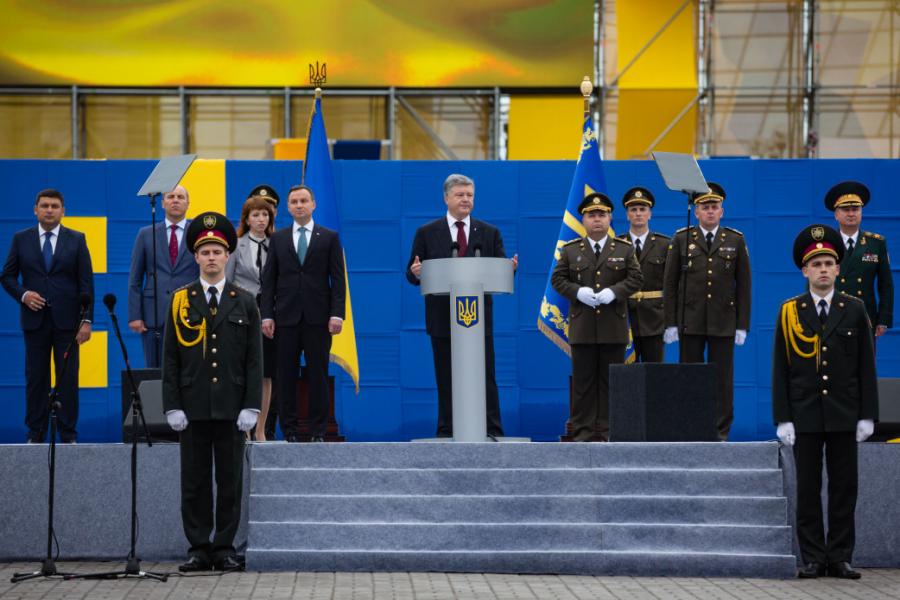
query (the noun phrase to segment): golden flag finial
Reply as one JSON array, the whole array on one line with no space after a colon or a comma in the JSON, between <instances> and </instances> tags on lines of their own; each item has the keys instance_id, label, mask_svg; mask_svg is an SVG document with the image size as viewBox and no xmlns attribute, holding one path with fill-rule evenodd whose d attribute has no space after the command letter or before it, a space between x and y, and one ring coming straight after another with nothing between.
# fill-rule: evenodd
<instances>
[{"instance_id":1,"label":"golden flag finial","mask_svg":"<svg viewBox=\"0 0 900 600\"><path fill-rule=\"evenodd\" d=\"M593 90L593 86L588 76L585 76L583 80L580 85L580 90L583 96L586 98L590 96Z\"/></svg>"},{"instance_id":2,"label":"golden flag finial","mask_svg":"<svg viewBox=\"0 0 900 600\"><path fill-rule=\"evenodd\" d=\"M322 89L318 87L316 87L315 90L315 98L317 99L321 99L322 93Z\"/></svg>"}]
</instances>

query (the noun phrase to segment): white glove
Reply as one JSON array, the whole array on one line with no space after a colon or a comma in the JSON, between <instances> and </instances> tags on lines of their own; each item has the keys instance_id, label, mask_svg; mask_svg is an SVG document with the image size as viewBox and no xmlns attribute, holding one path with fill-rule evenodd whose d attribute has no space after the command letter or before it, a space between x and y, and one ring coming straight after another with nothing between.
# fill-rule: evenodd
<instances>
[{"instance_id":1,"label":"white glove","mask_svg":"<svg viewBox=\"0 0 900 600\"><path fill-rule=\"evenodd\" d=\"M615 301L616 298L614 292L609 288L605 288L596 294L597 300L599 304L609 304Z\"/></svg>"},{"instance_id":2,"label":"white glove","mask_svg":"<svg viewBox=\"0 0 900 600\"><path fill-rule=\"evenodd\" d=\"M188 420L184 411L180 410L173 410L166 413L167 422L171 429L177 432L183 431L188 425Z\"/></svg>"},{"instance_id":3,"label":"white glove","mask_svg":"<svg viewBox=\"0 0 900 600\"><path fill-rule=\"evenodd\" d=\"M783 443L789 446L793 446L796 438L794 426L792 422L778 423L776 432L778 439Z\"/></svg>"},{"instance_id":4,"label":"white glove","mask_svg":"<svg viewBox=\"0 0 900 600\"><path fill-rule=\"evenodd\" d=\"M677 327L667 327L664 333L663 338L665 344L670 344L679 340L678 330Z\"/></svg>"},{"instance_id":5,"label":"white glove","mask_svg":"<svg viewBox=\"0 0 900 600\"><path fill-rule=\"evenodd\" d=\"M858 421L856 431L856 442L863 442L873 434L874 430L874 421L870 419L866 419Z\"/></svg>"},{"instance_id":6,"label":"white glove","mask_svg":"<svg viewBox=\"0 0 900 600\"><path fill-rule=\"evenodd\" d=\"M587 305L595 308L598 304L596 297L592 289L588 287L580 287L577 293L577 299L581 302Z\"/></svg>"},{"instance_id":7,"label":"white glove","mask_svg":"<svg viewBox=\"0 0 900 600\"><path fill-rule=\"evenodd\" d=\"M247 432L256 426L258 415L257 411L249 409L242 409L239 414L236 422L239 430L243 432Z\"/></svg>"},{"instance_id":8,"label":"white glove","mask_svg":"<svg viewBox=\"0 0 900 600\"><path fill-rule=\"evenodd\" d=\"M747 335L747 330L737 329L735 335L735 343L737 346L741 346L745 343Z\"/></svg>"}]
</instances>

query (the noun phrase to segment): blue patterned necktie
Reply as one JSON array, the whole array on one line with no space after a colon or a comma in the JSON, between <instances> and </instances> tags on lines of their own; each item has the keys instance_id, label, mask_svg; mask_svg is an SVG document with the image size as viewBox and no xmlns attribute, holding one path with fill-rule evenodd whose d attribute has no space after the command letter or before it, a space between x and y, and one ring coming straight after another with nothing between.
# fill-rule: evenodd
<instances>
[{"instance_id":1,"label":"blue patterned necktie","mask_svg":"<svg viewBox=\"0 0 900 600\"><path fill-rule=\"evenodd\" d=\"M45 240L42 248L42 252L46 269L49 273L52 263L53 255L53 250L51 242L51 236L54 234L51 232L45 232L44 236Z\"/></svg>"},{"instance_id":2,"label":"blue patterned necktie","mask_svg":"<svg viewBox=\"0 0 900 600\"><path fill-rule=\"evenodd\" d=\"M299 236L297 249L297 253L300 264L302 265L304 261L307 250L306 227L301 227L299 231Z\"/></svg>"}]
</instances>

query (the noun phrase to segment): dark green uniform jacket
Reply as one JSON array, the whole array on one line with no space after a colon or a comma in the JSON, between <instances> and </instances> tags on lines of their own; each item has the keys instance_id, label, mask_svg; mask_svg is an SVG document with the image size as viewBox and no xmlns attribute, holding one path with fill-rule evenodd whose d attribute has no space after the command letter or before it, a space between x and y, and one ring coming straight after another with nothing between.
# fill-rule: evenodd
<instances>
[{"instance_id":1,"label":"dark green uniform jacket","mask_svg":"<svg viewBox=\"0 0 900 600\"><path fill-rule=\"evenodd\" d=\"M172 304L178 301L180 290L172 295L166 320L163 359L163 398L165 411L184 410L189 421L227 420L236 421L241 409L260 409L262 384L260 316L255 299L250 293L228 282L224 286L216 316L211 315L201 283L198 280L180 289L185 291L187 304L183 315L179 316L178 331L173 320ZM188 347L179 340L179 335L188 345L197 339L205 319L206 325L204 338Z\"/></svg>"},{"instance_id":2,"label":"dark green uniform jacket","mask_svg":"<svg viewBox=\"0 0 900 600\"><path fill-rule=\"evenodd\" d=\"M643 284L639 292L628 301L633 330L640 336L649 336L662 335L665 327L664 310L664 302L662 296L667 250L671 238L658 232L649 232L647 236L638 261L643 275ZM630 234L626 233L618 238L630 242Z\"/></svg>"},{"instance_id":3,"label":"dark green uniform jacket","mask_svg":"<svg viewBox=\"0 0 900 600\"><path fill-rule=\"evenodd\" d=\"M840 276L835 283L836 289L863 300L870 319L874 325L882 325L891 328L893 319L893 286L886 241L881 235L861 230L852 253L846 254L841 264ZM877 302L875 292L876 278L877 280Z\"/></svg>"},{"instance_id":4,"label":"dark green uniform jacket","mask_svg":"<svg viewBox=\"0 0 900 600\"><path fill-rule=\"evenodd\" d=\"M570 301L568 340L570 344L627 344L629 340L627 317L627 298L639 290L643 280L639 265L634 255L634 250L630 242L608 237L599 258L595 257L591 242L586 237L570 241L560 249L560 257L551 276L551 283L554 289ZM595 293L609 287L617 298L611 303L593 308L577 300L577 293L580 287L590 287Z\"/></svg>"},{"instance_id":5,"label":"dark green uniform jacket","mask_svg":"<svg viewBox=\"0 0 900 600\"><path fill-rule=\"evenodd\" d=\"M736 329L750 330L751 274L748 249L743 234L731 228L719 226L710 249L699 228L682 229L677 232L668 248L664 279L665 320L667 327L679 325L678 321L681 317L681 304L685 302L683 334L725 337L734 336ZM688 248L685 290L680 290L682 273L681 269L686 243Z\"/></svg>"},{"instance_id":6,"label":"dark green uniform jacket","mask_svg":"<svg viewBox=\"0 0 900 600\"><path fill-rule=\"evenodd\" d=\"M792 422L797 433L854 432L860 419L878 419L878 395L873 344L869 321L862 301L836 291L823 329L811 296L808 292L785 302L779 312L774 341L772 385L773 416L775 423ZM801 340L815 335L819 336L818 361L815 355L815 343ZM790 307L792 302L797 310L792 318ZM797 348L801 353L813 355L807 358L797 355Z\"/></svg>"}]
</instances>

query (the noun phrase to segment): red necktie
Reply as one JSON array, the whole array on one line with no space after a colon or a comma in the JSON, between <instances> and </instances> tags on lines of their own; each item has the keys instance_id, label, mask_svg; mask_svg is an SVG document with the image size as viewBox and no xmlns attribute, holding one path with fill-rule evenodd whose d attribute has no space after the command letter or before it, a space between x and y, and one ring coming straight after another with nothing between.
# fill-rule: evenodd
<instances>
[{"instance_id":1,"label":"red necktie","mask_svg":"<svg viewBox=\"0 0 900 600\"><path fill-rule=\"evenodd\" d=\"M467 245L467 240L465 232L465 224L461 221L456 221L457 233L457 238L456 240L459 246L459 251L458 256L463 257L466 255Z\"/></svg>"},{"instance_id":2,"label":"red necktie","mask_svg":"<svg viewBox=\"0 0 900 600\"><path fill-rule=\"evenodd\" d=\"M171 233L169 243L169 250L170 264L174 267L177 259L178 253L178 242L176 234L177 225L173 224L169 227L171 227Z\"/></svg>"}]
</instances>

